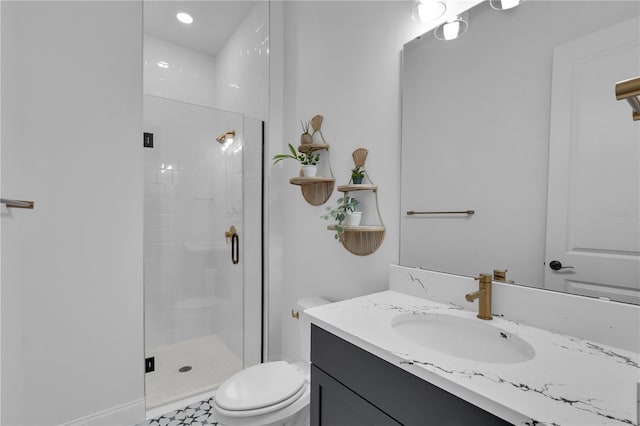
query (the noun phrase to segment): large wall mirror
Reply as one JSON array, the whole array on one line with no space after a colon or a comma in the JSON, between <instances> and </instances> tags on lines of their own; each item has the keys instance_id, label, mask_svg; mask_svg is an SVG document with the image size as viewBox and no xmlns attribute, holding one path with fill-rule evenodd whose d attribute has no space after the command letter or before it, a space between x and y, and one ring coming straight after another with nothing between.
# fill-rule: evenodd
<instances>
[{"instance_id":1,"label":"large wall mirror","mask_svg":"<svg viewBox=\"0 0 640 426\"><path fill-rule=\"evenodd\" d=\"M616 100L614 89L616 82L640 75L640 1L526 1L513 10L495 11L484 1L468 12L469 31L457 40L441 41L428 33L404 45L403 71L400 264L470 276L496 269L507 269L507 279L521 284L632 303L640 303L640 223L639 206L640 122L633 122L628 104ZM474 210L474 214L436 213Z\"/></svg>"}]
</instances>

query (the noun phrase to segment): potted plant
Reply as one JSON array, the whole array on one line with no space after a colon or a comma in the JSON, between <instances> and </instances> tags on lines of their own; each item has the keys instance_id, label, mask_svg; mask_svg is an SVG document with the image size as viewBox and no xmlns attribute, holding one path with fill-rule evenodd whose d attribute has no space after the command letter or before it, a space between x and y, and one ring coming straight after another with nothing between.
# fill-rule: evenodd
<instances>
[{"instance_id":1,"label":"potted plant","mask_svg":"<svg viewBox=\"0 0 640 426\"><path fill-rule=\"evenodd\" d=\"M364 176L365 174L365 170L360 166L356 166L355 168L350 171L352 172L351 179L353 183L354 184L361 184Z\"/></svg>"},{"instance_id":2,"label":"potted plant","mask_svg":"<svg viewBox=\"0 0 640 426\"><path fill-rule=\"evenodd\" d=\"M309 151L305 153L298 154L295 148L290 144L288 144L289 149L290 153L286 154L278 154L273 157L274 165L281 161L285 159L293 159L299 161L302 167L303 176L308 177L312 177L316 176L317 172L317 164L320 157L319 153L313 151Z\"/></svg>"},{"instance_id":3,"label":"potted plant","mask_svg":"<svg viewBox=\"0 0 640 426\"><path fill-rule=\"evenodd\" d=\"M328 206L326 209L327 213L320 217L326 220L332 219L338 222L335 226L336 233L335 238L339 240L344 232L343 226L359 226L362 213L360 210L360 203L356 198L345 195L337 200L338 206L334 208Z\"/></svg>"},{"instance_id":4,"label":"potted plant","mask_svg":"<svg viewBox=\"0 0 640 426\"><path fill-rule=\"evenodd\" d=\"M301 144L309 144L313 143L312 136L309 132L309 128L310 124L308 121L304 123L301 119L301 123L303 131L300 138Z\"/></svg>"}]
</instances>

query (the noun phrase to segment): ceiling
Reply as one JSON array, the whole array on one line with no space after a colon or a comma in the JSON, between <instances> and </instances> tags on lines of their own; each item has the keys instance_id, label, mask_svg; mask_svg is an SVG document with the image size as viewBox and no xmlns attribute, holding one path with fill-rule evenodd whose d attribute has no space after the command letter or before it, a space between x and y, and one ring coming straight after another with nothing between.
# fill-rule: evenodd
<instances>
[{"instance_id":1,"label":"ceiling","mask_svg":"<svg viewBox=\"0 0 640 426\"><path fill-rule=\"evenodd\" d=\"M215 56L224 45L233 32L246 16L257 1L236 0L232 1L204 0L197 1L175 0L171 1L159 0L145 0L143 8L145 33L195 51ZM183 24L176 19L177 12L185 12L190 14L195 21L191 24Z\"/></svg>"}]
</instances>

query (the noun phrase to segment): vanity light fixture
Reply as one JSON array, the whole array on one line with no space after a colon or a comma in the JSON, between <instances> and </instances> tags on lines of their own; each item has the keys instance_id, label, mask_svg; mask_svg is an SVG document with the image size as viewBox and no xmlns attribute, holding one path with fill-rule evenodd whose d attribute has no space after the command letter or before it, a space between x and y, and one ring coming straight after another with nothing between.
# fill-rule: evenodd
<instances>
[{"instance_id":1,"label":"vanity light fixture","mask_svg":"<svg viewBox=\"0 0 640 426\"><path fill-rule=\"evenodd\" d=\"M466 13L463 15L455 16L451 18L444 23L438 26L434 31L434 35L436 39L446 41L453 40L460 37L467 31L468 27L468 14Z\"/></svg>"},{"instance_id":2,"label":"vanity light fixture","mask_svg":"<svg viewBox=\"0 0 640 426\"><path fill-rule=\"evenodd\" d=\"M526 0L490 0L490 5L493 9L502 11L503 10L508 10L516 7L523 3Z\"/></svg>"},{"instance_id":3,"label":"vanity light fixture","mask_svg":"<svg viewBox=\"0 0 640 426\"><path fill-rule=\"evenodd\" d=\"M177 12L176 18L181 22L185 24L189 24L193 23L194 20L192 16L185 12L179 12L178 14Z\"/></svg>"},{"instance_id":4,"label":"vanity light fixture","mask_svg":"<svg viewBox=\"0 0 640 426\"><path fill-rule=\"evenodd\" d=\"M433 21L443 16L447 8L445 1L437 0L416 0L412 9L412 20L415 22L420 22L424 23Z\"/></svg>"},{"instance_id":5,"label":"vanity light fixture","mask_svg":"<svg viewBox=\"0 0 640 426\"><path fill-rule=\"evenodd\" d=\"M634 121L640 120L640 77L636 77L616 83L615 90L617 100L621 100L626 99L633 111L632 117Z\"/></svg>"}]
</instances>

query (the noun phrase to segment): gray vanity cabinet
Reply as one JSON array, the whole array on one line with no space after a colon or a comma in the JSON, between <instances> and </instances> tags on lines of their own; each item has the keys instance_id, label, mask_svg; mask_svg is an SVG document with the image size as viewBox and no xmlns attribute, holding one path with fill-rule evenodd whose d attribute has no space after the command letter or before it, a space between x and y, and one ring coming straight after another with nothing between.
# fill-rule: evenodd
<instances>
[{"instance_id":1,"label":"gray vanity cabinet","mask_svg":"<svg viewBox=\"0 0 640 426\"><path fill-rule=\"evenodd\" d=\"M363 425L384 426L388 425L453 426L471 425L476 426L503 426L509 423L407 372L334 335L319 327L312 325L311 357L312 364L311 377L311 426L358 426Z\"/></svg>"}]
</instances>

